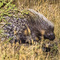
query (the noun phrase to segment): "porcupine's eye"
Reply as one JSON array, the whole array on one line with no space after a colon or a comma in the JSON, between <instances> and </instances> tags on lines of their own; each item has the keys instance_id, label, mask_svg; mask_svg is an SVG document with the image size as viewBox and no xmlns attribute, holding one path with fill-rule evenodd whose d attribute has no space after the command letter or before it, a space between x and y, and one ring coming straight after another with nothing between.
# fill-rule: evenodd
<instances>
[{"instance_id":1,"label":"porcupine's eye","mask_svg":"<svg viewBox=\"0 0 60 60\"><path fill-rule=\"evenodd\" d=\"M47 30L45 30L44 38L47 39L48 39L52 41L55 39L54 28L53 26L49 26Z\"/></svg>"},{"instance_id":2,"label":"porcupine's eye","mask_svg":"<svg viewBox=\"0 0 60 60\"><path fill-rule=\"evenodd\" d=\"M55 38L55 34L52 32L48 33L45 33L44 36L45 39L54 40Z\"/></svg>"}]
</instances>

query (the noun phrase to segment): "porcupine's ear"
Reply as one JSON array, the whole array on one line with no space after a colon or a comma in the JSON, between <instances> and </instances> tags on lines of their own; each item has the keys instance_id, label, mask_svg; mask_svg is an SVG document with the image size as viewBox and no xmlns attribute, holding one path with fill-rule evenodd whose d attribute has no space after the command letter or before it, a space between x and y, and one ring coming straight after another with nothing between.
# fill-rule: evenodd
<instances>
[{"instance_id":1,"label":"porcupine's ear","mask_svg":"<svg viewBox=\"0 0 60 60\"><path fill-rule=\"evenodd\" d=\"M30 36L31 32L30 28L26 25L27 30L26 28L24 31L24 35L28 36L29 34Z\"/></svg>"},{"instance_id":2,"label":"porcupine's ear","mask_svg":"<svg viewBox=\"0 0 60 60\"><path fill-rule=\"evenodd\" d=\"M41 30L40 33L43 37L45 33L45 30Z\"/></svg>"},{"instance_id":3,"label":"porcupine's ear","mask_svg":"<svg viewBox=\"0 0 60 60\"><path fill-rule=\"evenodd\" d=\"M43 36L44 38L45 31L44 30L40 30L40 31L36 33L37 38L40 40L42 39Z\"/></svg>"}]
</instances>

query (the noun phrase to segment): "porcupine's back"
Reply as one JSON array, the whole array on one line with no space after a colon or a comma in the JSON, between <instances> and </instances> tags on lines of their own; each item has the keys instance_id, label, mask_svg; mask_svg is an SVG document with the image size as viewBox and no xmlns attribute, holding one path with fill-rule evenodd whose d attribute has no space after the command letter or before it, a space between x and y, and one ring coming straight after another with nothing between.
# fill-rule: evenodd
<instances>
[{"instance_id":1,"label":"porcupine's back","mask_svg":"<svg viewBox=\"0 0 60 60\"><path fill-rule=\"evenodd\" d=\"M4 40L2 39L4 38L8 39L11 38L10 42L14 42L22 40L20 39L25 40L26 38L23 32L26 28L26 19L24 19L18 18L18 19L14 17L11 17L5 16L6 21L7 19L8 24L5 24L3 28L4 30L4 35L6 35L6 37L4 37L0 40ZM24 39L22 39L22 38L23 38ZM23 41L23 42L24 42L25 41Z\"/></svg>"}]
</instances>

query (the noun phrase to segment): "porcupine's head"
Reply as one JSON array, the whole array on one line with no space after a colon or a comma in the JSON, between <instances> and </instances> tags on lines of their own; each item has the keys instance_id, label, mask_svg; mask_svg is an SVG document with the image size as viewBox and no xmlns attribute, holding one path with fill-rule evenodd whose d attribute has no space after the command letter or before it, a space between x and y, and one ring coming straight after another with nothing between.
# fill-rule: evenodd
<instances>
[{"instance_id":1,"label":"porcupine's head","mask_svg":"<svg viewBox=\"0 0 60 60\"><path fill-rule=\"evenodd\" d=\"M52 22L49 21L46 17L32 9L29 9L29 10L34 16L33 15L32 20L36 21L33 23L33 27L37 30L36 31L40 32L37 34L41 33L39 34L42 35L42 30L43 32L44 39L54 40L55 38L54 30L54 26ZM35 19L34 17L35 15Z\"/></svg>"}]
</instances>

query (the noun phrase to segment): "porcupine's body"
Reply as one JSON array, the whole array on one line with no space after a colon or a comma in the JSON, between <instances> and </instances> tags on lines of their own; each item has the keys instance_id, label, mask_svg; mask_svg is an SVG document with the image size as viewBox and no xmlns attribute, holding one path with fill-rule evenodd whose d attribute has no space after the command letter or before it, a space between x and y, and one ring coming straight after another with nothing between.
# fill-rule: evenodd
<instances>
[{"instance_id":1,"label":"porcupine's body","mask_svg":"<svg viewBox=\"0 0 60 60\"><path fill-rule=\"evenodd\" d=\"M25 15L27 16L24 19L21 19L21 18L16 19L15 17L9 17L8 16L4 18L8 19L8 21L10 24L4 25L3 29L4 29L5 32L4 34L6 34L7 36L6 38L12 38L10 41L10 42L16 42L16 41L19 41L20 42L20 41L24 43L32 40L37 41L37 38L39 40L41 39L41 36L42 36L42 31L44 31L43 36L44 36L44 38L46 38L51 40L54 40L55 37L55 35L54 35L54 25L51 22L47 20L47 18L45 18L43 15L33 10L33 9L30 9L26 11L29 11L29 13L28 14L24 14L24 17ZM12 37L13 37L13 38Z\"/></svg>"}]
</instances>

